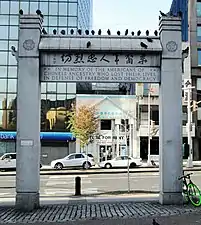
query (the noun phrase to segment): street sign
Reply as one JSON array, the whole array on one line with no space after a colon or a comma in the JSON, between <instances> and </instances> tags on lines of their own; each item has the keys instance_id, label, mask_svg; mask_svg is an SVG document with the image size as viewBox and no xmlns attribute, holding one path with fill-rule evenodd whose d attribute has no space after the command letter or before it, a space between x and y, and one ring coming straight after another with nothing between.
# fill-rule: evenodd
<instances>
[{"instance_id":1,"label":"street sign","mask_svg":"<svg viewBox=\"0 0 201 225\"><path fill-rule=\"evenodd\" d=\"M192 82L191 79L184 79L184 89L183 87L184 91L184 103L187 103L188 101L188 89L186 89L190 86L192 86Z\"/></svg>"}]
</instances>

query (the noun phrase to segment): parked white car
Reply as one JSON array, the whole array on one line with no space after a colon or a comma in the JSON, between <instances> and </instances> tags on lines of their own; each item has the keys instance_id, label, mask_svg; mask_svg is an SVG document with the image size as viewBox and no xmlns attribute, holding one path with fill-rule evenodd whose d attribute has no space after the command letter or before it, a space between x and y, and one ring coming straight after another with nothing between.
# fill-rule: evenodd
<instances>
[{"instance_id":1,"label":"parked white car","mask_svg":"<svg viewBox=\"0 0 201 225\"><path fill-rule=\"evenodd\" d=\"M57 159L52 161L51 163L51 167L56 169L59 170L64 169L62 168L73 167L81 167L85 169L89 168L93 166L95 166L94 159L92 157L85 155L87 154L81 153L73 153L61 159Z\"/></svg>"},{"instance_id":2,"label":"parked white car","mask_svg":"<svg viewBox=\"0 0 201 225\"><path fill-rule=\"evenodd\" d=\"M16 169L16 153L6 153L0 157L0 170L3 170ZM42 166L42 164L40 164L40 169Z\"/></svg>"},{"instance_id":3,"label":"parked white car","mask_svg":"<svg viewBox=\"0 0 201 225\"><path fill-rule=\"evenodd\" d=\"M115 159L103 161L99 163L99 166L102 168L108 168L106 169L113 168L119 168L117 167L121 168L129 166L128 165L128 156L121 156L117 157L113 158ZM142 163L141 159L135 159L131 157L129 157L129 164L130 168L135 168L133 167L141 166L142 164Z\"/></svg>"}]
</instances>

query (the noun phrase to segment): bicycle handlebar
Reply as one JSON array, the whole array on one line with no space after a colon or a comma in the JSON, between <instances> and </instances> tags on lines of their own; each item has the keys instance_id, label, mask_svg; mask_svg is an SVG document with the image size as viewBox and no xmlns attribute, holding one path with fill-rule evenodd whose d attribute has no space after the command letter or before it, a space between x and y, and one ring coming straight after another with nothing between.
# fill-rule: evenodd
<instances>
[{"instance_id":1,"label":"bicycle handlebar","mask_svg":"<svg viewBox=\"0 0 201 225\"><path fill-rule=\"evenodd\" d=\"M184 175L178 178L178 180L181 180L183 178L190 178L190 174L191 175L194 173L191 173Z\"/></svg>"}]
</instances>

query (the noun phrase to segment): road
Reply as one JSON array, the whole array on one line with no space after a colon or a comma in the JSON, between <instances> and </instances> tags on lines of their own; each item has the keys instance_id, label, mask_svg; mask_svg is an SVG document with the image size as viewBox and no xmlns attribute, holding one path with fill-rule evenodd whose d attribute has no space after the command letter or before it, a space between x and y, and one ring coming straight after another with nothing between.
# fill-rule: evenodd
<instances>
[{"instance_id":1,"label":"road","mask_svg":"<svg viewBox=\"0 0 201 225\"><path fill-rule=\"evenodd\" d=\"M127 174L92 174L90 175L80 175L82 179L82 194L86 194L88 195L93 194L97 194L109 192L122 191L127 191L128 183ZM74 182L76 175L42 175L40 183L40 190L41 196L68 196L74 194ZM136 173L130 174L130 186L131 190L140 191L159 191L159 172L154 172L152 173ZM2 176L0 179L0 197L11 197L15 195L15 176ZM196 185L201 188L201 171L194 171L192 179Z\"/></svg>"}]
</instances>

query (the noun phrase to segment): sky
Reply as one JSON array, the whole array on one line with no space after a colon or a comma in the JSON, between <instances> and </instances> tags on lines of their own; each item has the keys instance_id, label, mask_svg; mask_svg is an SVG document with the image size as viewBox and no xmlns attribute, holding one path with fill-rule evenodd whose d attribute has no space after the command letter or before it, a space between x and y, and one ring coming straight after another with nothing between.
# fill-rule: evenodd
<instances>
[{"instance_id":1,"label":"sky","mask_svg":"<svg viewBox=\"0 0 201 225\"><path fill-rule=\"evenodd\" d=\"M110 29L112 34L116 35L117 29L124 33L127 28L130 34L132 30L136 34L138 30L141 30L144 34L146 30L150 30L150 35L155 31L153 30L158 30L159 15L159 10L166 13L169 11L172 1L173 0L93 0L93 29L98 32L98 29L102 29L104 35L108 31L106 30Z\"/></svg>"}]
</instances>

